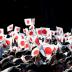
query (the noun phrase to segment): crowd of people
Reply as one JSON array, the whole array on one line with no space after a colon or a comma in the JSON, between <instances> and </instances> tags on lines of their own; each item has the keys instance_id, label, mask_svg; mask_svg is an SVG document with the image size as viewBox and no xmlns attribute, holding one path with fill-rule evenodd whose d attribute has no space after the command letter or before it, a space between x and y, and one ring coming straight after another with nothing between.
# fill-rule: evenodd
<instances>
[{"instance_id":1,"label":"crowd of people","mask_svg":"<svg viewBox=\"0 0 72 72\"><path fill-rule=\"evenodd\" d=\"M62 71L67 72L72 72L72 53L69 49L68 47L62 47L62 50L61 48L62 51L56 50L58 51L54 54L52 54L52 57L50 61L46 60L46 56L45 58L40 52L39 56L35 57L32 57L31 55L31 51L22 49L23 50L17 51L12 50L14 51L7 50L4 54L3 54L1 59L0 60L0 71L3 72L16 72L14 71L21 72L64 72ZM67 54L63 54L66 53L67 52ZM23 55L23 60L22 58Z\"/></svg>"},{"instance_id":2,"label":"crowd of people","mask_svg":"<svg viewBox=\"0 0 72 72\"><path fill-rule=\"evenodd\" d=\"M57 27L59 28L55 31L45 28L41 28L37 30L35 28L33 24L31 27L30 26L28 32L24 31L25 32L20 34L20 29L15 29L20 27L17 27L15 28L14 33L16 32L16 36L15 34L12 35L10 34L14 32L12 31L13 28L12 26L12 29L10 29L9 30L8 34L6 35L0 33L0 72L17 72L15 71L20 72L72 72L72 34L70 33L63 33L63 29L59 27ZM12 38L13 42L11 42L10 38ZM20 42L22 39L22 43L20 46ZM9 43L8 39L9 39L11 43ZM22 36L21 38L21 35L24 35L24 37ZM3 37L2 39L1 34ZM11 28L10 25L9 27ZM37 31L38 33L35 32ZM19 36L19 40L18 38ZM46 49L45 47L46 45ZM32 33L33 32L35 33ZM34 37L36 38L33 38ZM29 48L26 48L27 47Z\"/></svg>"}]
</instances>

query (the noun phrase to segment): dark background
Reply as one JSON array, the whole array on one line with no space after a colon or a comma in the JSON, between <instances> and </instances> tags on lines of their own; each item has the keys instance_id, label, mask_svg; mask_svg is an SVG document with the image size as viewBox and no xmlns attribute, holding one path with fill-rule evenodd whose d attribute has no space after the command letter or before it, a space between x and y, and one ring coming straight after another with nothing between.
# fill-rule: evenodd
<instances>
[{"instance_id":1,"label":"dark background","mask_svg":"<svg viewBox=\"0 0 72 72\"><path fill-rule=\"evenodd\" d=\"M0 0L0 28L4 28L6 33L6 28L8 25L12 23L23 28L24 27L26 27L24 23L24 18L33 17L37 18L36 19L36 23L35 26L38 27L50 27L51 29L55 29L56 26L59 26L64 28L64 32L70 31L70 29L72 26L72 13L71 6L71 2L60 0Z\"/></svg>"}]
</instances>

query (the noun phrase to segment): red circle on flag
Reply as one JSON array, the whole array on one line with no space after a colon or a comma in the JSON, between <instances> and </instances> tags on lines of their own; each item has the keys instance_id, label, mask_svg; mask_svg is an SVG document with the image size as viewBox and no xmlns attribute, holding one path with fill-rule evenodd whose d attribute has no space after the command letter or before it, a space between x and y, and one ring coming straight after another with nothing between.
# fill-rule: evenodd
<instances>
[{"instance_id":1,"label":"red circle on flag","mask_svg":"<svg viewBox=\"0 0 72 72\"><path fill-rule=\"evenodd\" d=\"M25 48L29 48L29 44L25 44Z\"/></svg>"},{"instance_id":2,"label":"red circle on flag","mask_svg":"<svg viewBox=\"0 0 72 72\"><path fill-rule=\"evenodd\" d=\"M6 40L7 45L10 45L10 41L8 40Z\"/></svg>"},{"instance_id":3,"label":"red circle on flag","mask_svg":"<svg viewBox=\"0 0 72 72\"><path fill-rule=\"evenodd\" d=\"M27 20L27 24L29 24L29 20Z\"/></svg>"},{"instance_id":4,"label":"red circle on flag","mask_svg":"<svg viewBox=\"0 0 72 72\"><path fill-rule=\"evenodd\" d=\"M42 30L38 30L38 34L42 35L40 34L42 34Z\"/></svg>"},{"instance_id":5,"label":"red circle on flag","mask_svg":"<svg viewBox=\"0 0 72 72\"><path fill-rule=\"evenodd\" d=\"M0 40L4 39L3 38L3 36L0 36Z\"/></svg>"},{"instance_id":6,"label":"red circle on flag","mask_svg":"<svg viewBox=\"0 0 72 72\"><path fill-rule=\"evenodd\" d=\"M37 39L36 37L35 42L37 45L40 45L38 37Z\"/></svg>"},{"instance_id":7,"label":"red circle on flag","mask_svg":"<svg viewBox=\"0 0 72 72\"><path fill-rule=\"evenodd\" d=\"M33 35L33 31L31 31L30 30L29 35Z\"/></svg>"},{"instance_id":8,"label":"red circle on flag","mask_svg":"<svg viewBox=\"0 0 72 72\"><path fill-rule=\"evenodd\" d=\"M50 47L46 47L45 49L45 53L49 55L50 54L52 54L52 51Z\"/></svg>"},{"instance_id":9,"label":"red circle on flag","mask_svg":"<svg viewBox=\"0 0 72 72\"><path fill-rule=\"evenodd\" d=\"M23 41L20 42L21 46L24 46L25 42Z\"/></svg>"},{"instance_id":10,"label":"red circle on flag","mask_svg":"<svg viewBox=\"0 0 72 72\"><path fill-rule=\"evenodd\" d=\"M34 53L35 57L36 56L39 54L39 50L35 50Z\"/></svg>"},{"instance_id":11,"label":"red circle on flag","mask_svg":"<svg viewBox=\"0 0 72 72\"><path fill-rule=\"evenodd\" d=\"M42 34L47 34L47 33L46 29L43 29L42 32Z\"/></svg>"}]
</instances>

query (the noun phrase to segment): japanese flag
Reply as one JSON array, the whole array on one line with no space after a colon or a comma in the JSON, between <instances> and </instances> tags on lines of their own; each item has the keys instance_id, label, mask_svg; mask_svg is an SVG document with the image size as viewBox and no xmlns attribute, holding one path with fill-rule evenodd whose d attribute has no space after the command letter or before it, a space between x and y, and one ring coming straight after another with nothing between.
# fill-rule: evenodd
<instances>
[{"instance_id":1,"label":"japanese flag","mask_svg":"<svg viewBox=\"0 0 72 72\"><path fill-rule=\"evenodd\" d=\"M23 39L18 39L18 44L20 48L24 48L25 42L25 40Z\"/></svg>"},{"instance_id":2,"label":"japanese flag","mask_svg":"<svg viewBox=\"0 0 72 72\"><path fill-rule=\"evenodd\" d=\"M47 35L47 29L46 28L42 28L42 35Z\"/></svg>"},{"instance_id":3,"label":"japanese flag","mask_svg":"<svg viewBox=\"0 0 72 72\"><path fill-rule=\"evenodd\" d=\"M44 51L46 55L47 59L50 59L54 49L53 45L51 45L45 44L44 46L43 44Z\"/></svg>"},{"instance_id":4,"label":"japanese flag","mask_svg":"<svg viewBox=\"0 0 72 72\"><path fill-rule=\"evenodd\" d=\"M27 26L32 25L32 23L31 18L26 18L28 19L24 19L25 25Z\"/></svg>"},{"instance_id":5,"label":"japanese flag","mask_svg":"<svg viewBox=\"0 0 72 72\"><path fill-rule=\"evenodd\" d=\"M8 38L5 39L7 45L12 45L12 37Z\"/></svg>"},{"instance_id":6,"label":"japanese flag","mask_svg":"<svg viewBox=\"0 0 72 72\"><path fill-rule=\"evenodd\" d=\"M13 30L13 24L12 24L7 27L7 31L9 31Z\"/></svg>"},{"instance_id":7,"label":"japanese flag","mask_svg":"<svg viewBox=\"0 0 72 72\"><path fill-rule=\"evenodd\" d=\"M42 29L40 28L36 28L36 32L38 36L42 36Z\"/></svg>"},{"instance_id":8,"label":"japanese flag","mask_svg":"<svg viewBox=\"0 0 72 72\"><path fill-rule=\"evenodd\" d=\"M0 34L4 34L4 29L0 28Z\"/></svg>"},{"instance_id":9,"label":"japanese flag","mask_svg":"<svg viewBox=\"0 0 72 72\"><path fill-rule=\"evenodd\" d=\"M16 26L15 25L14 32L20 32L20 27Z\"/></svg>"},{"instance_id":10,"label":"japanese flag","mask_svg":"<svg viewBox=\"0 0 72 72\"><path fill-rule=\"evenodd\" d=\"M38 48L34 48L31 53L31 57L32 55L34 57L39 55L39 49Z\"/></svg>"}]
</instances>

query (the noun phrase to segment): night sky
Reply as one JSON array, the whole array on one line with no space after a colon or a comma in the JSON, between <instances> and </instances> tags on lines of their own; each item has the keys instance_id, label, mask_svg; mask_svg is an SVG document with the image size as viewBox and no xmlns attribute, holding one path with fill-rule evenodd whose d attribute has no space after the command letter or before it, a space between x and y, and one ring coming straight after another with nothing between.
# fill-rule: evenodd
<instances>
[{"instance_id":1,"label":"night sky","mask_svg":"<svg viewBox=\"0 0 72 72\"><path fill-rule=\"evenodd\" d=\"M61 0L3 0L1 1L0 2L0 28L5 28L5 30L7 26L12 23L23 28L24 27L26 27L24 23L24 18L28 18L29 17L33 18L34 17L36 18L36 22L35 26L38 27L50 27L50 28L55 30L56 25L57 26L59 26L63 27L65 32L68 31L70 31L70 29L72 26L72 12L71 8L72 10L71 2L67 1L68 2Z\"/></svg>"}]
</instances>

